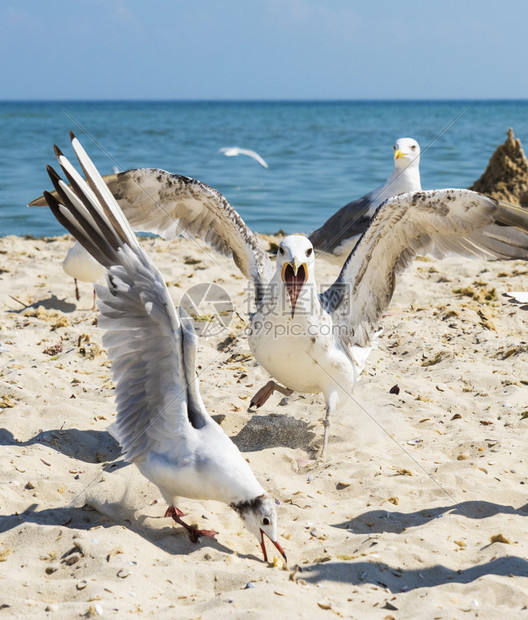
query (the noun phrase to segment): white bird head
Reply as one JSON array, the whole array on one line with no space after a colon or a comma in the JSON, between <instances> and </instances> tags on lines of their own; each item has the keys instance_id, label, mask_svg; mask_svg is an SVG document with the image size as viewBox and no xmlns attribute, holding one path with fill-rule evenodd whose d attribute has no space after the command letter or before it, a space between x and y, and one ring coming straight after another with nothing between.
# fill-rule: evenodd
<instances>
[{"instance_id":1,"label":"white bird head","mask_svg":"<svg viewBox=\"0 0 528 620\"><path fill-rule=\"evenodd\" d=\"M395 167L401 169L406 168L409 166L419 166L420 156L420 146L414 139L408 138L400 138L395 143L393 148L394 150L394 155Z\"/></svg>"},{"instance_id":2,"label":"white bird head","mask_svg":"<svg viewBox=\"0 0 528 620\"><path fill-rule=\"evenodd\" d=\"M264 557L264 561L268 561L266 548L263 536L267 536L282 556L286 562L286 554L277 540L277 519L275 507L273 500L264 493L250 500L231 505L243 520L246 528L256 536L260 543Z\"/></svg>"},{"instance_id":3,"label":"white bird head","mask_svg":"<svg viewBox=\"0 0 528 620\"><path fill-rule=\"evenodd\" d=\"M309 280L313 282L314 274L315 255L312 244L308 238L301 235L289 235L279 244L276 264L277 272L281 274L281 278L286 287L290 300L292 316L293 317L297 300L304 284Z\"/></svg>"}]
</instances>

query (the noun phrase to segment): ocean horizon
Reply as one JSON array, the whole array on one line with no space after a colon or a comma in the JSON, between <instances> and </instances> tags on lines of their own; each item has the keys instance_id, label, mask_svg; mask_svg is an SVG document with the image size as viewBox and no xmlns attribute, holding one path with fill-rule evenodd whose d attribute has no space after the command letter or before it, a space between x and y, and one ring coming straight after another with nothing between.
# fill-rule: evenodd
<instances>
[{"instance_id":1,"label":"ocean horizon","mask_svg":"<svg viewBox=\"0 0 528 620\"><path fill-rule=\"evenodd\" d=\"M0 104L19 103L94 103L172 103L178 104L197 103L209 103L213 104L220 103L236 104L243 103L290 103L294 104L301 103L331 104L338 103L360 104L365 103L443 103L509 103L528 102L528 98L458 99L457 98L433 99L426 98L418 99L400 99L396 98L386 99L356 99L338 98L334 99L294 98L290 99L260 98L253 99L249 98L233 99L235 98L225 99L221 98L215 99L192 98L186 99L175 99L123 98L119 99L111 98L75 99L77 98L67 99L62 98L56 99L24 99L14 98L12 99L0 99Z\"/></svg>"},{"instance_id":2,"label":"ocean horizon","mask_svg":"<svg viewBox=\"0 0 528 620\"><path fill-rule=\"evenodd\" d=\"M320 226L335 210L384 182L393 169L392 146L398 137L411 137L419 141L422 151L420 168L423 188L468 187L481 175L496 147L504 141L510 126L523 144L528 140L528 100L445 100L88 100L0 101L0 122L3 152L0 167L0 235L56 236L65 232L46 208L29 208L25 205L51 186L44 167L55 162L52 146L56 144L68 155L72 155L68 131L74 131L102 173L140 167L155 167L197 178L220 191L255 232L271 233L281 229L287 232L308 232ZM257 151L270 166L266 169L247 156L227 157L218 150L232 145Z\"/></svg>"}]
</instances>

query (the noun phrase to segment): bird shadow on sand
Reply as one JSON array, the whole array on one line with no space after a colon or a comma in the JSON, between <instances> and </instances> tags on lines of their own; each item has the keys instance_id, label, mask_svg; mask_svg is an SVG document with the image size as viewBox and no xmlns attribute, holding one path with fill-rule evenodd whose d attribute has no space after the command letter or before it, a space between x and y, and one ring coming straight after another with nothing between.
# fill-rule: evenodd
<instances>
[{"instance_id":1,"label":"bird shadow on sand","mask_svg":"<svg viewBox=\"0 0 528 620\"><path fill-rule=\"evenodd\" d=\"M329 562L303 567L302 577L307 583L340 582L352 585L358 585L369 583L387 588L393 593L405 592L419 588L429 588L451 583L467 584L487 575L528 577L528 563L525 559L515 556L507 556L494 559L488 562L464 569L454 570L440 564L414 569L402 569L398 567L392 567L382 562Z\"/></svg>"},{"instance_id":2,"label":"bird shadow on sand","mask_svg":"<svg viewBox=\"0 0 528 620\"><path fill-rule=\"evenodd\" d=\"M295 449L301 448L308 450L312 441L317 436L312 430L313 424L284 414L271 414L267 415L253 415L244 427L232 439L241 452L250 452L277 447L283 447Z\"/></svg>"},{"instance_id":3,"label":"bird shadow on sand","mask_svg":"<svg viewBox=\"0 0 528 620\"><path fill-rule=\"evenodd\" d=\"M31 446L40 444L53 449L71 458L89 463L100 463L113 460L119 456L120 452L119 445L111 435L106 431L70 429L54 429L42 431L27 441L18 441L8 429L0 428L0 446Z\"/></svg>"},{"instance_id":4,"label":"bird shadow on sand","mask_svg":"<svg viewBox=\"0 0 528 620\"><path fill-rule=\"evenodd\" d=\"M114 514L110 516L105 515L87 505L80 507L69 506L37 510L38 505L31 505L24 513L9 515L0 515L0 534L3 534L23 524L30 523L42 527L44 536L46 527L65 527L72 530L90 530L95 527L111 528L121 526L143 538L164 551L173 555L189 555L194 551L203 547L209 547L226 554L232 555L234 550L223 545L215 538L201 537L198 543L191 542L186 531L180 527L173 527L170 517L165 519L167 525L163 527L153 527L148 523L159 519L145 515L139 519L126 517L122 515ZM241 558L258 560L257 555L236 553Z\"/></svg>"},{"instance_id":5,"label":"bird shadow on sand","mask_svg":"<svg viewBox=\"0 0 528 620\"><path fill-rule=\"evenodd\" d=\"M435 519L443 517L447 514L457 514L470 519L482 519L498 514L508 514L528 517L528 504L517 508L506 506L485 501L466 501L458 504L424 509L415 512L405 513L396 511L378 510L368 511L348 521L335 525L334 527L347 529L359 534L386 533L395 533L400 534L411 528L423 525Z\"/></svg>"},{"instance_id":6,"label":"bird shadow on sand","mask_svg":"<svg viewBox=\"0 0 528 620\"><path fill-rule=\"evenodd\" d=\"M53 294L50 297L39 300L31 304L26 305L20 309L12 310L8 310L7 313L18 314L31 309L37 309L38 307L42 307L47 310L58 310L65 313L71 313L77 310L77 306L73 303L66 301L64 298L60 299Z\"/></svg>"}]
</instances>

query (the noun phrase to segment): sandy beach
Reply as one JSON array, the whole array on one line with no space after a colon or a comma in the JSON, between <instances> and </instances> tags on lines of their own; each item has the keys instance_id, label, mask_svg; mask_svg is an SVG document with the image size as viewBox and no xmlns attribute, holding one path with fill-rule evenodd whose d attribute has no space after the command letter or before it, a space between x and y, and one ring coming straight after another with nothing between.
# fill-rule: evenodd
<instances>
[{"instance_id":1,"label":"sandy beach","mask_svg":"<svg viewBox=\"0 0 528 620\"><path fill-rule=\"evenodd\" d=\"M163 274L176 305L191 284L216 282L230 294L237 311L227 330L199 340L200 388L207 408L242 450L265 489L278 500L280 542L288 555L288 566L264 564L257 541L244 528L236 513L221 503L181 500L189 521L220 532L217 537L192 544L183 529L164 517L166 506L158 490L132 466L123 466L117 445L106 429L115 417L110 367L92 306L92 285L80 282L81 301L75 301L73 282L61 268L72 238L29 239L11 236L0 238L0 618L156 617L161 618L406 618L516 618L528 615L527 501L528 407L528 312L511 305L502 295L510 290L528 290L528 265L523 261L443 260L420 259L399 279L381 339L352 395L350 408L332 421L329 449L323 462L316 458L322 442L323 396L293 394L285 405L276 393L258 413L247 413L252 394L269 378L252 358L244 332L247 322L247 284L230 259L203 252L192 240L143 239L143 244ZM336 268L320 261L319 281L332 283ZM274 239L260 237L265 249Z\"/></svg>"}]
</instances>

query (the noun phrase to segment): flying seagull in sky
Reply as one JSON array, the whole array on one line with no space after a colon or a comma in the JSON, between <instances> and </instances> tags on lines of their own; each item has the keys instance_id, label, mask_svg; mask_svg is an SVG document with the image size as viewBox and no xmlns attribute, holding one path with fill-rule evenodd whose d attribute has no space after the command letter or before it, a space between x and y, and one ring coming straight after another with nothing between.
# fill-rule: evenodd
<instances>
[{"instance_id":1,"label":"flying seagull in sky","mask_svg":"<svg viewBox=\"0 0 528 620\"><path fill-rule=\"evenodd\" d=\"M241 155L245 155L250 157L256 160L259 164L265 168L270 167L267 163L257 152L253 150L236 147L223 147L218 150L228 157L231 157Z\"/></svg>"},{"instance_id":2,"label":"flying seagull in sky","mask_svg":"<svg viewBox=\"0 0 528 620\"><path fill-rule=\"evenodd\" d=\"M336 281L324 292L319 291L314 271L315 253L309 238L291 234L280 243L275 267L243 220L219 192L197 180L156 169L136 169L103 178L134 229L157 233L170 240L183 233L203 239L220 253L232 256L236 265L253 285L256 311L251 317L250 346L256 360L280 383L291 390L302 392L323 392L326 404L323 452L327 444L329 424L333 411L347 403L375 341L381 318L392 298L397 274L407 267L417 255L431 255L439 259L452 254L490 258L526 258L528 254L528 216L470 190L448 189L404 193L389 199L380 206L354 250L348 257ZM256 405L262 405L275 389L273 382L258 392Z\"/></svg>"},{"instance_id":3,"label":"flying seagull in sky","mask_svg":"<svg viewBox=\"0 0 528 620\"><path fill-rule=\"evenodd\" d=\"M127 220L93 164L76 138L71 134L72 143L86 178L86 182L56 146L55 153L70 188L49 165L48 173L55 188L55 195L45 192L44 197L57 219L106 270L106 286L97 285L100 314L99 324L105 331L103 342L112 361L113 378L116 384L117 419L110 430L121 445L125 459L136 464L142 474L158 487L169 505L166 514L187 529L194 542L202 535L214 537L215 531L197 529L182 520L183 513L174 505L178 497L221 501L232 507L259 541L266 561L267 557L264 536L268 537L286 560L284 552L278 541L275 505L257 480L247 462L235 445L206 411L199 390L196 368L196 336L188 318L176 311L161 274L140 245Z\"/></svg>"},{"instance_id":4,"label":"flying seagull in sky","mask_svg":"<svg viewBox=\"0 0 528 620\"><path fill-rule=\"evenodd\" d=\"M318 254L330 262L342 265L355 246L361 236L367 229L378 207L387 199L398 194L408 192L421 191L421 185L419 168L420 158L420 146L413 138L399 138L393 146L394 156L394 169L386 182L358 199L347 204L330 217L322 226L310 234L309 238Z\"/></svg>"}]
</instances>

